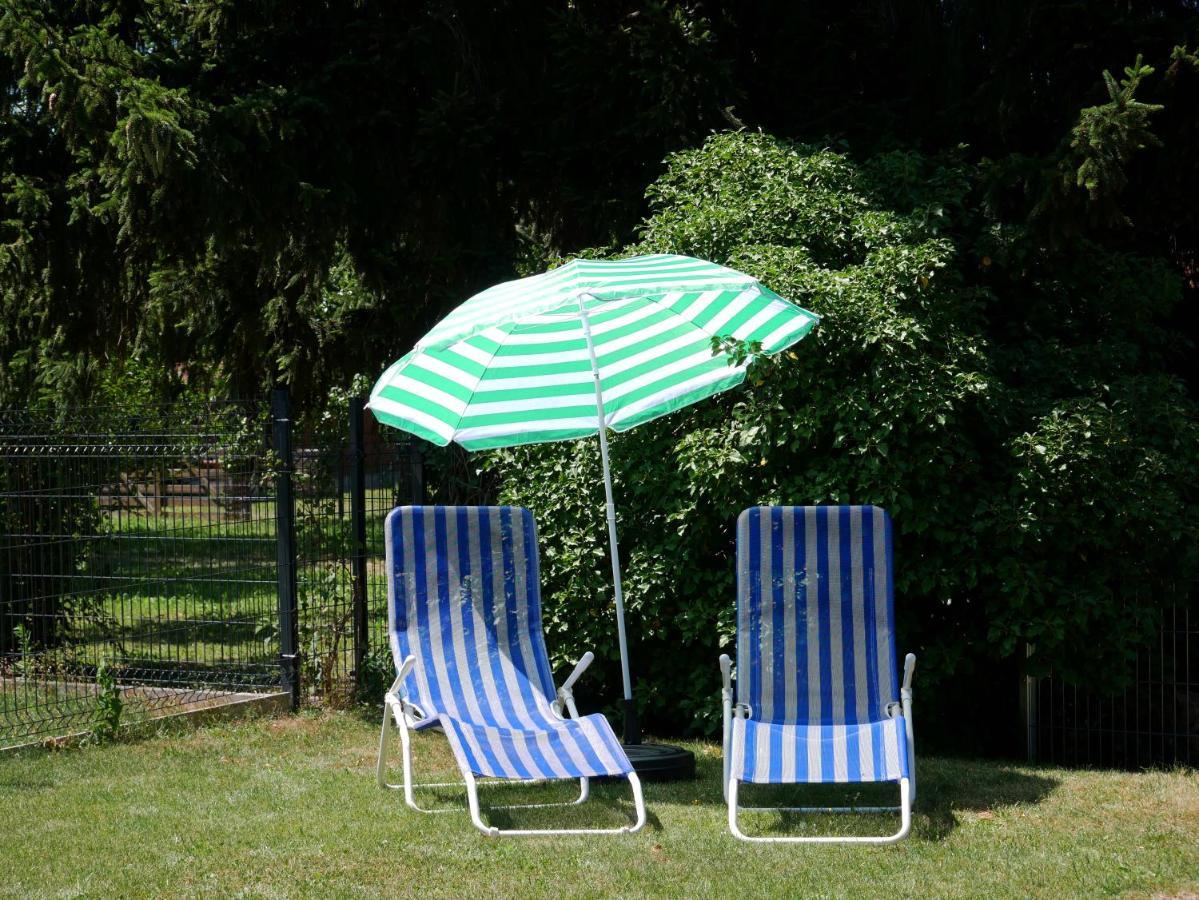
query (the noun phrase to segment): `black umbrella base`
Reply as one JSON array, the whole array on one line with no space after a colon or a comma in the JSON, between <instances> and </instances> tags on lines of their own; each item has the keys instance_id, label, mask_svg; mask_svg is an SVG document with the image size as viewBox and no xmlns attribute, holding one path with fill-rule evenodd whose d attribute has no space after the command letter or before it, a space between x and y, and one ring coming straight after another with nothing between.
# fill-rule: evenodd
<instances>
[{"instance_id":1,"label":"black umbrella base","mask_svg":"<svg viewBox=\"0 0 1199 900\"><path fill-rule=\"evenodd\" d=\"M640 779L648 781L664 781L690 779L695 778L695 758L693 753L683 748L662 744L648 743L622 744L624 750Z\"/></svg>"}]
</instances>

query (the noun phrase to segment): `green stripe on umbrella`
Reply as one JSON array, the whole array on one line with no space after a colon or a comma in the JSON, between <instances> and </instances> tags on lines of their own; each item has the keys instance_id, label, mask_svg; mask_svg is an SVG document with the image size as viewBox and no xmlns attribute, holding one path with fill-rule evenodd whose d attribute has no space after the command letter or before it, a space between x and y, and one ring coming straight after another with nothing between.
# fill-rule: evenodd
<instances>
[{"instance_id":1,"label":"green stripe on umbrella","mask_svg":"<svg viewBox=\"0 0 1199 900\"><path fill-rule=\"evenodd\" d=\"M377 419L440 445L455 441L471 451L600 435L626 711L626 742L639 742L631 717L632 699L606 429L624 431L742 383L748 363L713 347L713 337L760 343L763 353L774 354L796 343L809 333L820 318L780 297L743 272L689 257L663 254L616 260L575 260L547 273L497 285L470 298L434 327L412 351L388 368L372 390L369 405Z\"/></svg>"}]
</instances>

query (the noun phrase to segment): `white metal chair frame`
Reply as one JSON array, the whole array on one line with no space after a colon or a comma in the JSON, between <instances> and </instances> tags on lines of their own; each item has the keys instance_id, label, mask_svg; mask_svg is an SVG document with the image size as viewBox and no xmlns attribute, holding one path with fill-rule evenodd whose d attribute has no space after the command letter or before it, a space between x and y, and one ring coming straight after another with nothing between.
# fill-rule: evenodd
<instances>
[{"instance_id":1,"label":"white metal chair frame","mask_svg":"<svg viewBox=\"0 0 1199 900\"><path fill-rule=\"evenodd\" d=\"M731 658L723 653L719 660L723 679L722 694L723 715L724 793L728 808L728 824L733 835L743 841L769 843L814 843L888 844L900 841L909 834L911 823L911 809L916 797L916 765L912 716L912 681L916 660L915 654L906 655L899 705L893 702L887 705L887 714L893 718L902 710L905 721L908 765L910 777L899 780L900 800L899 806L799 807L738 807L738 779L732 775L732 720L734 716L749 718L751 711L745 704L734 702ZM746 835L738 826L738 811L756 812L859 813L900 812L900 828L894 834L880 836L768 836Z\"/></svg>"},{"instance_id":2,"label":"white metal chair frame","mask_svg":"<svg viewBox=\"0 0 1199 900\"><path fill-rule=\"evenodd\" d=\"M377 782L381 789L403 790L406 804L415 811L425 813L455 812L455 809L424 809L415 801L415 789L465 787L471 820L478 829L488 836L530 836L553 835L620 834L636 833L644 826L647 817L640 780L634 771L626 774L631 786L637 820L633 825L609 829L500 829L483 822L477 788L510 784L543 784L565 779L488 779L480 781L470 772L463 772L464 782L416 783L412 781L411 731L431 721L431 717L405 699L401 693L402 683L416 663L416 657L409 654L400 667L395 680L384 696L384 709L377 764ZM564 718L563 709L569 712L571 718L580 718L573 695L573 685L595 658L589 650L579 661L570 675L559 689L552 706L556 714ZM394 725L401 735L403 781L400 785L388 783L386 779L386 756L389 730ZM590 797L589 777L581 777L579 797L569 802L499 805L489 805L489 809L526 809L575 806L585 803Z\"/></svg>"}]
</instances>

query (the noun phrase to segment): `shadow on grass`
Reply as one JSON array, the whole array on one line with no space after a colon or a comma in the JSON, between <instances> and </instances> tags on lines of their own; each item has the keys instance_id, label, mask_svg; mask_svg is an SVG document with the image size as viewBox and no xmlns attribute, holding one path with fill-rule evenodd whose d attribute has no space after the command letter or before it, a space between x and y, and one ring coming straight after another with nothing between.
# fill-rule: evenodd
<instances>
[{"instance_id":1,"label":"shadow on grass","mask_svg":"<svg viewBox=\"0 0 1199 900\"><path fill-rule=\"evenodd\" d=\"M1032 805L1042 801L1061 783L1055 778L1031 772L1025 767L994 760L966 760L936 758L919 761L917 801L913 811L912 840L942 841L958 827L960 812L983 812L1003 807ZM898 804L898 788L893 784L866 784L844 785L821 784L813 785L743 785L739 802L741 806L885 806ZM784 813L754 814L756 828L772 834L794 833L802 826L816 826L818 833L883 834L897 829L898 815L878 814L849 815ZM697 779L685 782L647 783L646 802L652 808L654 804L695 804L718 807L723 820L726 808L721 785L723 766L720 754L697 752Z\"/></svg>"},{"instance_id":2,"label":"shadow on grass","mask_svg":"<svg viewBox=\"0 0 1199 900\"><path fill-rule=\"evenodd\" d=\"M937 842L947 839L958 826L961 814L1037 804L1047 798L1060 783L1057 779L1014 763L992 760L933 758L920 759L917 799L913 812L912 840ZM886 784L743 785L740 803L744 806L897 806L898 786ZM723 763L717 748L701 745L691 747L696 751L697 777L692 780L664 782L643 781L649 830L662 829L654 811L659 806L704 806L723 823L726 807L721 786ZM754 833L887 834L898 828L898 814L851 814L748 813ZM592 798L586 805L548 810L566 813L559 827L619 827L627 822L632 808L627 780L602 778L592 780ZM487 819L497 827L545 827L541 811L487 809L488 804L554 802L569 800L567 793L543 794L552 788L513 787L505 800L492 800L493 794L480 792ZM374 704L357 706L351 714L377 728L382 709ZM595 820L595 807L607 807L603 823ZM580 821L580 811L593 810L586 822ZM442 736L431 735L424 740L431 744ZM451 764L446 747L444 764ZM465 807L465 796L455 798Z\"/></svg>"},{"instance_id":3,"label":"shadow on grass","mask_svg":"<svg viewBox=\"0 0 1199 900\"><path fill-rule=\"evenodd\" d=\"M945 839L959 825L957 812L983 812L1003 807L1034 805L1047 798L1061 783L1057 778L1035 773L1014 763L991 760L934 759L919 768L918 801L914 816L914 833L918 838L935 841Z\"/></svg>"}]
</instances>

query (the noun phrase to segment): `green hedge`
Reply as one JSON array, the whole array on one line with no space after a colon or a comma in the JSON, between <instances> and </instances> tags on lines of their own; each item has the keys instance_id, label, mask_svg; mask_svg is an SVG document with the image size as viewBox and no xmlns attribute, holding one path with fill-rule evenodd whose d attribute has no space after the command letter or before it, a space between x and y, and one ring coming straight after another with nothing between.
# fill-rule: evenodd
<instances>
[{"instance_id":1,"label":"green hedge","mask_svg":"<svg viewBox=\"0 0 1199 900\"><path fill-rule=\"evenodd\" d=\"M1155 323L1179 296L1179 283L1159 261L1112 254L1081 239L1049 252L1019 226L996 220L981 199L980 172L957 159L897 152L859 162L842 152L740 132L713 136L702 148L677 154L648 194L652 209L638 243L619 254L671 251L698 256L751 272L775 291L824 316L819 329L789 352L754 364L746 386L613 438L612 450L633 654L643 714L653 728L713 733L718 721L716 656L731 645L734 611L734 518L752 504L874 503L887 507L894 519L900 649L920 653L923 686L974 673L999 658L1089 681L1117 674L1167 586L1195 577L1199 438L1194 405L1163 371L1162 352L1172 338ZM616 644L596 441L587 440L487 454L485 465L502 478L501 499L532 508L540 528L548 644L560 664L594 648L604 683L589 686L588 696L617 696Z\"/></svg>"}]
</instances>

